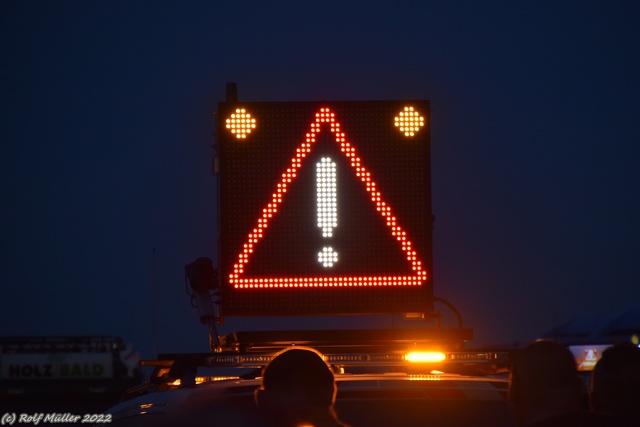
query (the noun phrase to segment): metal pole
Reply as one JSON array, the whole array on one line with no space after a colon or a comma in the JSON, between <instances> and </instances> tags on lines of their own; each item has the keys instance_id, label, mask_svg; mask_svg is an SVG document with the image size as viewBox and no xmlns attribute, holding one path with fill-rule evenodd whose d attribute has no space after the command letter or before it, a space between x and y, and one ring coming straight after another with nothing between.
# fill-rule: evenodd
<instances>
[{"instance_id":1,"label":"metal pole","mask_svg":"<svg viewBox=\"0 0 640 427\"><path fill-rule=\"evenodd\" d=\"M157 291L156 276L156 251L155 246L152 251L152 340L151 347L153 357L156 357L157 353L156 322Z\"/></svg>"}]
</instances>

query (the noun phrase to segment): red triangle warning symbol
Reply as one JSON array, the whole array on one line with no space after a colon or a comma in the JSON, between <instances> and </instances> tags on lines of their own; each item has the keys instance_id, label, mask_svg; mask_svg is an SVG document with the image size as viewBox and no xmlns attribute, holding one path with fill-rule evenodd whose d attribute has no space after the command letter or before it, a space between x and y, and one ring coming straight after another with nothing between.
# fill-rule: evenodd
<instances>
[{"instance_id":1,"label":"red triangle warning symbol","mask_svg":"<svg viewBox=\"0 0 640 427\"><path fill-rule=\"evenodd\" d=\"M248 235L229 275L229 283L234 289L263 288L267 289L290 288L354 287L421 286L427 281L428 275L406 232L399 223L391 208L382 195L369 171L358 156L354 147L348 140L333 112L328 108L320 108L317 112L304 141L299 144L288 168L283 172L270 201L263 209L256 225ZM294 275L290 277L245 277L245 271L251 262L252 255L268 231L270 221L277 215L291 185L298 176L304 160L312 151L323 126L329 128L332 137L357 179L365 189L372 206L380 217L391 237L397 244L406 260L408 274L394 275L328 275L316 276ZM319 262L331 263L333 254L325 247L319 255Z\"/></svg>"}]
</instances>

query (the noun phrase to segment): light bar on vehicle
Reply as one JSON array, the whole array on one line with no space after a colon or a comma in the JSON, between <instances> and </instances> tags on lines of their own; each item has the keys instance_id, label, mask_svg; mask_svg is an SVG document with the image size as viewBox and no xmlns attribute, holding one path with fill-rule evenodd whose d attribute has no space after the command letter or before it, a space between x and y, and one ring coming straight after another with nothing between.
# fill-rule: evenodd
<instances>
[{"instance_id":1,"label":"light bar on vehicle","mask_svg":"<svg viewBox=\"0 0 640 427\"><path fill-rule=\"evenodd\" d=\"M324 360L330 365L345 366L397 365L439 363L478 363L495 361L502 358L501 353L491 352L452 352L430 351L413 351L404 353L323 353ZM259 368L266 365L275 357L275 353L248 355L244 354L214 355L208 357L206 365L210 367L234 367Z\"/></svg>"}]
</instances>

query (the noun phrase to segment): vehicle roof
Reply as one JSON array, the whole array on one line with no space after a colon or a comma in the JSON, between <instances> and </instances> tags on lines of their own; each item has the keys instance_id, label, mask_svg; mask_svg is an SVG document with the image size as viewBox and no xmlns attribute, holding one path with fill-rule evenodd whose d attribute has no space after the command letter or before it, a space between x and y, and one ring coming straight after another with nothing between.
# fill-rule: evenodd
<instances>
[{"instance_id":1,"label":"vehicle roof","mask_svg":"<svg viewBox=\"0 0 640 427\"><path fill-rule=\"evenodd\" d=\"M372 374L336 374L337 391L336 409L341 419L354 426L401 425L446 425L451 426L464 425L482 414L474 425L509 426L511 422L506 397L508 383L506 375L486 376L470 376L444 373L419 375L395 372ZM157 417L182 423L187 419L192 421L223 419L233 414L248 418L255 416L255 408L253 402L254 391L261 383L260 378L248 379L237 378L204 383L192 388L176 388L144 395L122 402L108 410L116 425L139 426L157 422Z\"/></svg>"},{"instance_id":2,"label":"vehicle roof","mask_svg":"<svg viewBox=\"0 0 640 427\"><path fill-rule=\"evenodd\" d=\"M464 341L468 336L468 330L408 330L285 331L245 331L226 336L212 353L163 354L153 361L143 361L142 366L153 366L155 371L146 386L130 392L127 399L107 411L113 416L112 425L139 427L147 424L154 425L160 420L169 425L260 425L254 398L255 391L261 384L262 369L283 349L295 346L317 350L334 372L337 388L335 408L341 420L353 426L404 426L445 425L450 427L468 425L512 426L506 397L508 385L507 371L508 351L464 349ZM202 369L213 369L214 376L204 376ZM220 374L235 376L221 378Z\"/></svg>"}]
</instances>

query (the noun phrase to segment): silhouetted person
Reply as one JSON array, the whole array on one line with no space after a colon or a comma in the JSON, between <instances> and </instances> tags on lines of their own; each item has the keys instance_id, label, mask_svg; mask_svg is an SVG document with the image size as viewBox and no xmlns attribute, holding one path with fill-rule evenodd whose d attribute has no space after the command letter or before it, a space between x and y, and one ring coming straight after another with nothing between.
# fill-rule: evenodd
<instances>
[{"instance_id":1,"label":"silhouetted person","mask_svg":"<svg viewBox=\"0 0 640 427\"><path fill-rule=\"evenodd\" d=\"M593 411L625 416L635 420L640 426L640 348L630 342L616 344L606 349L597 363L593 371L590 394L590 403Z\"/></svg>"},{"instance_id":2,"label":"silhouetted person","mask_svg":"<svg viewBox=\"0 0 640 427\"><path fill-rule=\"evenodd\" d=\"M262 378L262 385L255 393L255 398L259 411L270 426L287 427L309 426L318 427L337 427L346 425L338 420L334 408L336 389L333 373L320 354L309 348L292 347L281 352L264 368Z\"/></svg>"},{"instance_id":3,"label":"silhouetted person","mask_svg":"<svg viewBox=\"0 0 640 427\"><path fill-rule=\"evenodd\" d=\"M581 426L626 426L630 424L611 416L593 413L581 408L581 401L584 390L583 384L578 375L574 357L568 349L558 343L552 341L542 340L528 345L515 354L510 373L509 398L514 414L516 422L519 426L540 427L560 426L564 427Z\"/></svg>"}]
</instances>

